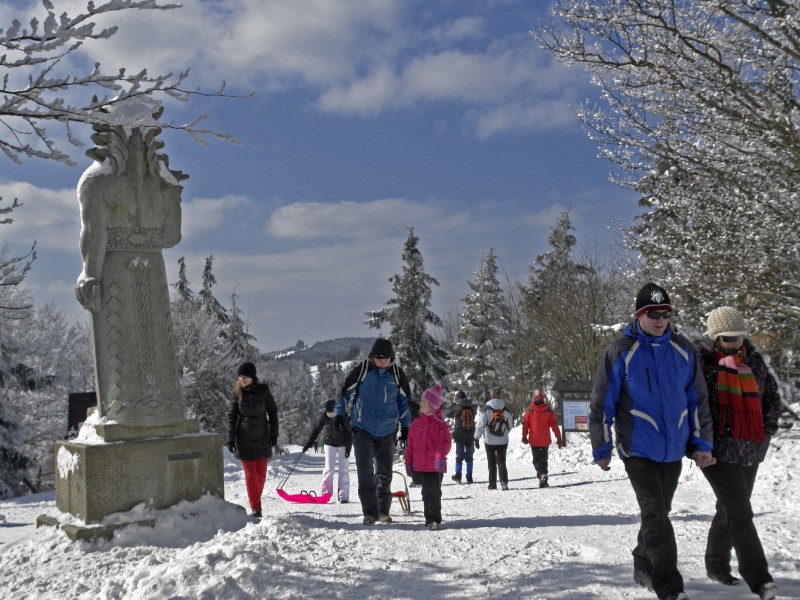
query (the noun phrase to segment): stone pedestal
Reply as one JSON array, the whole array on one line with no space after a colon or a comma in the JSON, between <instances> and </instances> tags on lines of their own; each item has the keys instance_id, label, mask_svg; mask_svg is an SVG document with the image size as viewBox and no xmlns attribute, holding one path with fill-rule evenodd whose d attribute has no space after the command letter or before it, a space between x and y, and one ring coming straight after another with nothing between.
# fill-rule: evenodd
<instances>
[{"instance_id":1,"label":"stone pedestal","mask_svg":"<svg viewBox=\"0 0 800 600\"><path fill-rule=\"evenodd\" d=\"M183 500L193 501L208 493L224 499L223 455L222 442L220 434L197 433L176 436L97 443L84 443L76 441L60 441L56 443L56 506L60 511L71 514L88 524L99 522L112 513L127 511L144 501L157 509L167 508Z\"/></svg>"}]
</instances>

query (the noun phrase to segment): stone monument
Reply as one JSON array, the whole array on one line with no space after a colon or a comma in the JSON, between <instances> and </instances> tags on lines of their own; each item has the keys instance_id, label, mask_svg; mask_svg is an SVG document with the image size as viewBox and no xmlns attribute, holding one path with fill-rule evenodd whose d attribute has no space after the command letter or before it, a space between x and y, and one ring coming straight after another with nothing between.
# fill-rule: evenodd
<instances>
[{"instance_id":1,"label":"stone monument","mask_svg":"<svg viewBox=\"0 0 800 600\"><path fill-rule=\"evenodd\" d=\"M160 128L97 125L92 140L97 146L86 153L95 161L83 174L77 187L82 223L80 245L84 265L76 286L77 299L90 312L98 412L90 419L97 434L57 443L56 507L88 524L100 522L109 514L126 511L143 502L162 509L184 500L194 500L207 493L223 497L223 460L221 435L200 433L197 421L186 419L174 347L168 286L162 250L176 245L181 239L181 181L188 176L169 169L169 157L161 152Z\"/></svg>"}]
</instances>

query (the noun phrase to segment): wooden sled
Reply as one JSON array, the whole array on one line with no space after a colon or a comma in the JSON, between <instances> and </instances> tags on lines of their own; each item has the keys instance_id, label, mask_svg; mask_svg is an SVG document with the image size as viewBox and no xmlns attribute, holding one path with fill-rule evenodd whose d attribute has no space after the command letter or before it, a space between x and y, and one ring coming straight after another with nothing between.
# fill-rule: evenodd
<instances>
[{"instance_id":1,"label":"wooden sled","mask_svg":"<svg viewBox=\"0 0 800 600\"><path fill-rule=\"evenodd\" d=\"M391 495L398 500L404 515L408 515L411 513L410 504L409 488L407 484L406 476L398 471L394 471L392 472L400 476L403 482L404 489L392 492Z\"/></svg>"}]
</instances>

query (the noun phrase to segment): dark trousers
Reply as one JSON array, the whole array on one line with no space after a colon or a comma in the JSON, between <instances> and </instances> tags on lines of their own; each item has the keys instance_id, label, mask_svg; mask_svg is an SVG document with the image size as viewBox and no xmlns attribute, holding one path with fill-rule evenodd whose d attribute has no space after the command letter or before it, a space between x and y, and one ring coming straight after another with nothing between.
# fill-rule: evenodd
<instances>
[{"instance_id":1,"label":"dark trousers","mask_svg":"<svg viewBox=\"0 0 800 600\"><path fill-rule=\"evenodd\" d=\"M716 511L709 530L705 559L706 568L709 573L731 574L731 548L735 549L738 562L738 571L753 592L763 583L774 581L769 573L767 561L754 522L750 500L759 465L745 467L727 463L718 463L702 470L717 498Z\"/></svg>"},{"instance_id":2,"label":"dark trousers","mask_svg":"<svg viewBox=\"0 0 800 600\"><path fill-rule=\"evenodd\" d=\"M380 437L374 437L362 429L354 429L353 436L353 448L355 455L358 478L358 493L362 508L363 515L378 518L382 515L389 515L392 499L391 490L393 464L396 442L396 432Z\"/></svg>"},{"instance_id":3,"label":"dark trousers","mask_svg":"<svg viewBox=\"0 0 800 600\"><path fill-rule=\"evenodd\" d=\"M424 509L425 525L432 523L441 524L441 498L442 494L441 490L443 477L443 474L434 472L416 472L419 481L422 487L422 497Z\"/></svg>"},{"instance_id":4,"label":"dark trousers","mask_svg":"<svg viewBox=\"0 0 800 600\"><path fill-rule=\"evenodd\" d=\"M484 444L487 456L487 460L489 475L489 486L496 486L499 472L499 479L501 483L508 484L508 475L506 465L506 460L507 444L501 445L494 445Z\"/></svg>"},{"instance_id":5,"label":"dark trousers","mask_svg":"<svg viewBox=\"0 0 800 600\"><path fill-rule=\"evenodd\" d=\"M632 457L624 461L625 468L639 504L641 516L641 524L637 539L637 545L633 551L634 568L650 573L653 587L659 599L664 598L671 593L683 591L683 579L677 567L677 547L673 528L669 516L672 500L677 487L682 465L681 461L660 463L644 458Z\"/></svg>"},{"instance_id":6,"label":"dark trousers","mask_svg":"<svg viewBox=\"0 0 800 600\"><path fill-rule=\"evenodd\" d=\"M466 477L471 479L473 470L474 441L471 440L469 443L463 443L456 440L456 450L455 473L456 475L460 476L462 472L462 462L466 462Z\"/></svg>"},{"instance_id":7,"label":"dark trousers","mask_svg":"<svg viewBox=\"0 0 800 600\"><path fill-rule=\"evenodd\" d=\"M549 446L541 447L531 446L533 464L536 472L537 478L541 478L542 475L548 474L548 464Z\"/></svg>"}]
</instances>

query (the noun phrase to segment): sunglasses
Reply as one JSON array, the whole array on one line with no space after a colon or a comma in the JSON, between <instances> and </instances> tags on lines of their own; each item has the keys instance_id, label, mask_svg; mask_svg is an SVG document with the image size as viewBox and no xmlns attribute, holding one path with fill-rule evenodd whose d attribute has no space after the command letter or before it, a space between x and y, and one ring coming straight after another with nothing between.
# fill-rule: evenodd
<instances>
[{"instance_id":1,"label":"sunglasses","mask_svg":"<svg viewBox=\"0 0 800 600\"><path fill-rule=\"evenodd\" d=\"M647 317L653 320L665 319L666 320L670 318L673 312L669 311L663 312L653 311L646 311L645 314Z\"/></svg>"},{"instance_id":2,"label":"sunglasses","mask_svg":"<svg viewBox=\"0 0 800 600\"><path fill-rule=\"evenodd\" d=\"M738 342L743 340L743 336L720 336L719 338L722 342L729 343Z\"/></svg>"}]
</instances>

